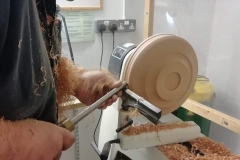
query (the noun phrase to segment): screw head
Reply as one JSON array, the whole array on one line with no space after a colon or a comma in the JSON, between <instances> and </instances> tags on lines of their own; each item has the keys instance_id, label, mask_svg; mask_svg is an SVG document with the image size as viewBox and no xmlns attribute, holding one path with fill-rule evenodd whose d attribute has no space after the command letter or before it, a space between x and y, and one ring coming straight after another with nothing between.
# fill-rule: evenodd
<instances>
[{"instance_id":1,"label":"screw head","mask_svg":"<svg viewBox=\"0 0 240 160\"><path fill-rule=\"evenodd\" d=\"M223 124L228 125L228 122L226 121L223 122L225 123Z\"/></svg>"}]
</instances>

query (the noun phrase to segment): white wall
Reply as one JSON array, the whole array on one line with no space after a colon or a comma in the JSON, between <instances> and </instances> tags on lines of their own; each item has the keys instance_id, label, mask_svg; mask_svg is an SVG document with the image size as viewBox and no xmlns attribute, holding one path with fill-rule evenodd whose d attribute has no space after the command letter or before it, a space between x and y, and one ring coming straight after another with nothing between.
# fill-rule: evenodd
<instances>
[{"instance_id":1,"label":"white wall","mask_svg":"<svg viewBox=\"0 0 240 160\"><path fill-rule=\"evenodd\" d=\"M94 42L90 42L72 43L73 50L76 62L78 64L81 66L92 69L99 69L99 65L101 53L101 38L100 34L95 34L95 40ZM132 18L137 19L137 28L136 32L122 33L116 33L115 36L115 45L116 45L122 42L128 42L137 43L141 42L143 33L143 20L141 19L143 15L143 3L139 3L142 4L142 8L138 6L139 7L133 6L127 6L126 17L127 18ZM103 10L98 11L94 11L95 13L95 19L101 19L99 20L108 19L112 19L116 20L118 19L122 19L122 0L118 1L104 0L103 3ZM105 33L103 36L104 44L103 67L107 67L111 52L112 52L112 34L110 33ZM135 0L133 1L127 1L126 4L129 5L133 5L131 4L137 1ZM66 51L68 50L66 43L63 47L63 50ZM132 9L129 12L128 9ZM144 0L140 0L140 2L143 1ZM132 12L133 10L134 8L134 12ZM139 20L141 20L140 24Z\"/></svg>"},{"instance_id":2,"label":"white wall","mask_svg":"<svg viewBox=\"0 0 240 160\"><path fill-rule=\"evenodd\" d=\"M220 0L156 0L155 8L154 27L154 34L159 33L170 33L178 35L189 41L196 51L199 63L199 74L203 75L208 77L215 87L216 95L216 99L214 105L211 107L237 118L240 119L240 99L238 98L240 93L240 75L239 71L240 65L240 50L239 46L240 42L240 0L234 0L228 1ZM227 147L231 148L233 153L240 153L240 135L226 129L216 124L212 123L210 130L210 138L216 141L224 143ZM173 11L177 13L174 24L168 23L165 15L167 11Z\"/></svg>"},{"instance_id":3,"label":"white wall","mask_svg":"<svg viewBox=\"0 0 240 160\"><path fill-rule=\"evenodd\" d=\"M217 0L215 5L215 9L214 18L212 24L211 43L210 43L208 59L207 64L207 70L206 74L211 80L214 84L216 89L217 97L214 107L218 110L230 115L236 118L240 119L240 101L239 97L240 93L240 74L239 70L240 66L240 50L239 46L240 42L240 0L223 1L225 0ZM240 153L240 136L226 129L224 129L219 126L214 124L211 129L210 136L214 139L218 141L223 141L228 147L232 148L232 152Z\"/></svg>"},{"instance_id":4,"label":"white wall","mask_svg":"<svg viewBox=\"0 0 240 160\"><path fill-rule=\"evenodd\" d=\"M184 38L189 41L194 48L197 52L197 56L199 63L199 74L205 74L206 70L206 62L208 58L208 52L210 43L212 26L212 22L214 10L214 6L215 0L208 1L206 0L156 0L154 16L154 34L159 33L169 33L177 35ZM173 22L169 24L165 13L173 11L177 14Z\"/></svg>"},{"instance_id":5,"label":"white wall","mask_svg":"<svg viewBox=\"0 0 240 160\"><path fill-rule=\"evenodd\" d=\"M101 54L101 41L100 34L95 34L95 42L90 42L72 43L72 46L76 64L80 66L85 67L88 69L99 69L100 58ZM99 159L96 155L95 151L92 148L90 144L93 140L93 133L100 115L100 110L94 111L93 115L94 116L90 115L79 123L80 145L80 160L97 160ZM115 33L115 44L116 45L122 42L130 42L138 44L142 40L143 30L143 18L142 20L143 14L143 0L136 0L132 1L126 1L127 8L126 13L126 18L133 18L137 20L137 27L136 32L126 33ZM122 1L108 0L103 0L103 10L95 11L95 19L122 19ZM112 51L112 34L108 33L103 35L104 44L103 67L107 68L110 55ZM63 153L61 160L75 160L75 146ZM63 50L65 54L69 54L68 49L68 45L63 43ZM93 122L93 116L95 120Z\"/></svg>"}]
</instances>

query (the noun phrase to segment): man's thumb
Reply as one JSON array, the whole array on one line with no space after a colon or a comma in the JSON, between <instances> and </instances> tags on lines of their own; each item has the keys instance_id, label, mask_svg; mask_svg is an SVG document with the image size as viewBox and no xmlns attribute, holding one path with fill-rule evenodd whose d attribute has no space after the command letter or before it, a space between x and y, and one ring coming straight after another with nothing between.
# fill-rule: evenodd
<instances>
[{"instance_id":1,"label":"man's thumb","mask_svg":"<svg viewBox=\"0 0 240 160\"><path fill-rule=\"evenodd\" d=\"M61 131L63 139L63 146L62 150L64 151L68 149L74 144L75 140L75 138L73 134L67 130L62 128L61 127Z\"/></svg>"},{"instance_id":2,"label":"man's thumb","mask_svg":"<svg viewBox=\"0 0 240 160\"><path fill-rule=\"evenodd\" d=\"M116 81L114 82L113 83L112 88L117 88L121 86L122 85L122 81Z\"/></svg>"}]
</instances>

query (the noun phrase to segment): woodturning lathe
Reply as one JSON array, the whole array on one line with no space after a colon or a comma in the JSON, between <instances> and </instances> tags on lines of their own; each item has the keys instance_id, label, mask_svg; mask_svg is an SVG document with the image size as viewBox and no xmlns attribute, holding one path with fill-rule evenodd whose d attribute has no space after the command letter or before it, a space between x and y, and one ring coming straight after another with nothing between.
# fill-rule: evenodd
<instances>
[{"instance_id":1,"label":"woodturning lathe","mask_svg":"<svg viewBox=\"0 0 240 160\"><path fill-rule=\"evenodd\" d=\"M104 147L106 142L118 139L120 140L119 144L113 144L109 157L111 160L116 158L119 152L123 153L129 157L129 158L141 160L150 159L152 160L167 159L160 151L154 147L157 146L166 144L186 142L201 136L200 127L193 122L182 122L174 123L179 120L174 116L171 113L180 107L187 99L193 90L197 76L198 65L196 55L191 45L185 39L169 34L159 34L148 38L138 45L135 45L131 43L123 43L116 47L111 55L109 63L108 70L116 76L116 78L127 82L130 90L142 97L162 111L162 116L158 125L152 126L150 121L141 114L136 115L132 117L133 123L129 126L120 132L116 132L116 128L119 128L127 123L129 118L132 114L132 109L126 112L122 108L123 101L120 99L110 107L104 111L99 132L99 136L98 149L101 151ZM140 127L145 127L144 131L139 132L144 128ZM175 126L168 129L169 126Z\"/></svg>"},{"instance_id":2,"label":"woodturning lathe","mask_svg":"<svg viewBox=\"0 0 240 160\"><path fill-rule=\"evenodd\" d=\"M171 123L175 126L170 129L159 129L168 126L169 122L165 120L170 113L178 108L188 97L192 91L197 77L197 59L194 50L188 42L181 38L173 35L162 34L160 35L155 35L147 39L137 46L130 43L124 43L115 48L111 56L108 69L119 79L124 81L122 86L110 92L105 96L76 116L72 120L66 119L58 125L74 131L74 125L93 111L114 94L121 90L123 91L123 96L111 107L104 111L103 118L101 124L99 138L99 147L92 143L92 145L102 159L112 158L116 151L111 145L115 142L121 148L117 150L135 150L141 148L149 148L160 145L185 142L196 138L200 136L200 127L193 122ZM153 128L151 124L157 125L154 130L149 129L143 132L135 134L126 134L129 129L139 126L148 126ZM140 114L132 116L133 110L128 108L136 108ZM108 156L111 148L110 158Z\"/></svg>"}]
</instances>

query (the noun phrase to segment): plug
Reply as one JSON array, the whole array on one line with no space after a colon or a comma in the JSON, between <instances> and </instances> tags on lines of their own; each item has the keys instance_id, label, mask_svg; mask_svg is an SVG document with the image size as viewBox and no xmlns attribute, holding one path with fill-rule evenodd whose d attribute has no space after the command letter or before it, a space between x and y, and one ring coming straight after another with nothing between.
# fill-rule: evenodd
<instances>
[{"instance_id":1,"label":"plug","mask_svg":"<svg viewBox=\"0 0 240 160\"><path fill-rule=\"evenodd\" d=\"M109 25L109 30L112 32L113 36L113 51L114 49L114 39L115 31L117 31L117 24L113 23Z\"/></svg>"},{"instance_id":2,"label":"plug","mask_svg":"<svg viewBox=\"0 0 240 160\"><path fill-rule=\"evenodd\" d=\"M117 24L111 24L109 25L109 29L113 34L116 30L117 32Z\"/></svg>"},{"instance_id":3,"label":"plug","mask_svg":"<svg viewBox=\"0 0 240 160\"><path fill-rule=\"evenodd\" d=\"M98 30L100 33L104 33L102 32L106 31L106 27L105 24L101 24L98 26Z\"/></svg>"}]
</instances>

